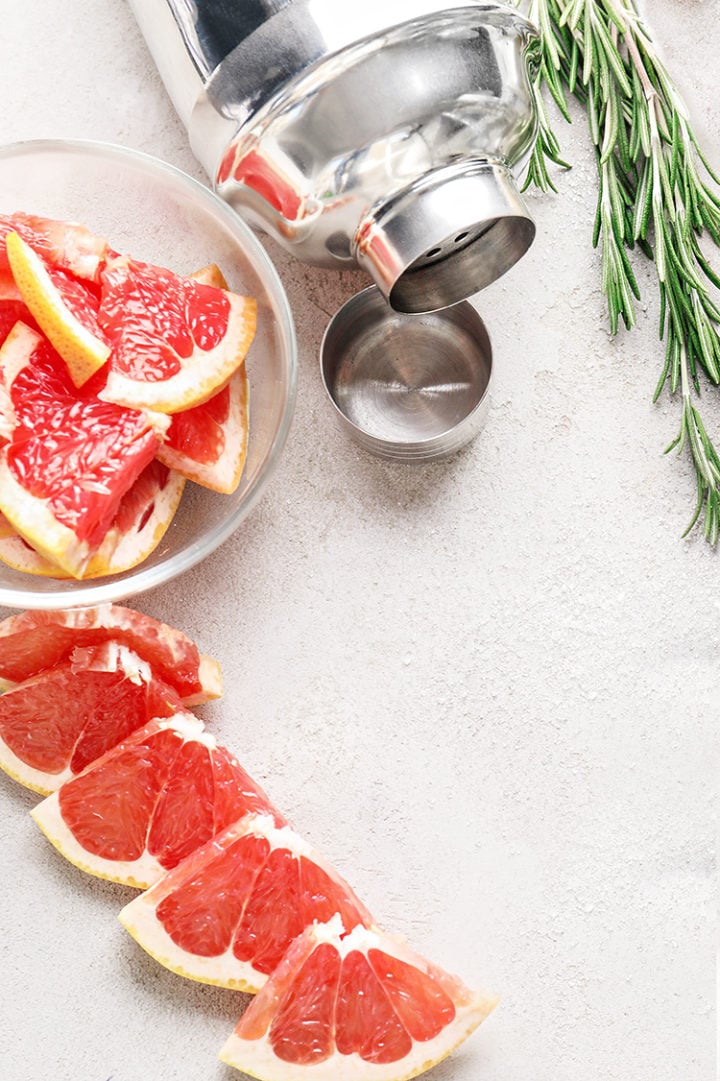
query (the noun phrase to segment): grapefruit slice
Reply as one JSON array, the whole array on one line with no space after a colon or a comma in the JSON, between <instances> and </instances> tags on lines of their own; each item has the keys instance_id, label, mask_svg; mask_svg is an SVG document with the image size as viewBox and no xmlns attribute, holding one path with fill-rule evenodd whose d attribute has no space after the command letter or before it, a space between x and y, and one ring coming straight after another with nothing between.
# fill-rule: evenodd
<instances>
[{"instance_id":1,"label":"grapefruit slice","mask_svg":"<svg viewBox=\"0 0 720 1081\"><path fill-rule=\"evenodd\" d=\"M159 431L167 422L158 416L101 402L91 388L76 389L59 355L40 335L18 322L0 349L0 372L5 390L3 404L5 432L11 427L10 441L0 456L0 510L32 547L72 576L80 576L113 522L122 498L154 456L160 441Z\"/></svg>"},{"instance_id":2,"label":"grapefruit slice","mask_svg":"<svg viewBox=\"0 0 720 1081\"><path fill-rule=\"evenodd\" d=\"M32 816L54 846L73 864L92 875L143 889L151 885L169 870L244 814L251 812L269 813L281 821L264 792L252 780L229 752L204 731L201 721L189 713L178 713L173 718L154 720L91 764L86 770L63 785L31 811Z\"/></svg>"},{"instance_id":3,"label":"grapefruit slice","mask_svg":"<svg viewBox=\"0 0 720 1081\"><path fill-rule=\"evenodd\" d=\"M7 258L16 284L26 305L42 331L66 363L74 384L80 387L106 362L111 351L103 336L97 321L98 298L89 287L66 272L48 265L17 232L9 232L5 238Z\"/></svg>"},{"instance_id":4,"label":"grapefruit slice","mask_svg":"<svg viewBox=\"0 0 720 1081\"><path fill-rule=\"evenodd\" d=\"M151 665L156 677L176 690L185 705L199 704L222 696L222 684L220 666L217 661L199 652L197 644L180 631L138 611L117 605L105 605L57 611L29 611L11 616L0 623L0 688L6 689L69 657L76 648L94 646L110 640L126 645Z\"/></svg>"},{"instance_id":5,"label":"grapefruit slice","mask_svg":"<svg viewBox=\"0 0 720 1081\"><path fill-rule=\"evenodd\" d=\"M0 695L0 767L20 783L45 795L57 790L61 785L152 718L170 716L183 708L176 691L155 677L149 665L126 646L109 641L96 646L74 649L69 657Z\"/></svg>"},{"instance_id":6,"label":"grapefruit slice","mask_svg":"<svg viewBox=\"0 0 720 1081\"><path fill-rule=\"evenodd\" d=\"M255 334L257 301L175 274L167 269L136 261L126 255L109 259L101 273L102 292L98 320L112 351L106 385L101 395L105 400L131 408L145 408L164 413L175 413L204 402L223 386L243 362Z\"/></svg>"},{"instance_id":7,"label":"grapefruit slice","mask_svg":"<svg viewBox=\"0 0 720 1081\"><path fill-rule=\"evenodd\" d=\"M140 475L131 488L123 497L112 525L99 547L92 556L81 577L85 579L120 573L133 567L143 561L155 550L170 525L184 490L185 478L163 465L157 460L153 460ZM69 577L62 569L48 560L28 544L5 520L0 516L0 560L14 569L44 577L65 578Z\"/></svg>"},{"instance_id":8,"label":"grapefruit slice","mask_svg":"<svg viewBox=\"0 0 720 1081\"><path fill-rule=\"evenodd\" d=\"M246 367L244 361L233 375L227 385L202 404L172 415L165 437L157 452L158 459L190 480L203 486L222 493L230 494L237 488L246 460L248 436L249 390ZM227 283L218 266L213 264L191 275L195 281L227 290Z\"/></svg>"},{"instance_id":9,"label":"grapefruit slice","mask_svg":"<svg viewBox=\"0 0 720 1081\"><path fill-rule=\"evenodd\" d=\"M495 997L472 992L459 981L380 930L357 926L348 935L337 916L328 923L312 925L295 940L259 995L253 1000L221 1052L221 1061L263 1081L399 1081L419 1075L446 1056L484 1020L498 1002Z\"/></svg>"},{"instance_id":10,"label":"grapefruit slice","mask_svg":"<svg viewBox=\"0 0 720 1081\"><path fill-rule=\"evenodd\" d=\"M83 225L25 213L19 212L9 215L0 215L0 270L9 267L4 241L9 232L16 232L39 255L47 262L69 271L76 276L90 281L97 280L100 267L109 253L106 239L94 235Z\"/></svg>"},{"instance_id":11,"label":"grapefruit slice","mask_svg":"<svg viewBox=\"0 0 720 1081\"><path fill-rule=\"evenodd\" d=\"M228 384L204 403L173 415L165 438L158 447L157 456L165 465L198 484L221 493L230 494L237 488L245 465L248 439L248 381L244 362L232 376Z\"/></svg>"},{"instance_id":12,"label":"grapefruit slice","mask_svg":"<svg viewBox=\"0 0 720 1081\"><path fill-rule=\"evenodd\" d=\"M326 922L337 912L348 929L360 923L372 925L372 917L342 878L290 826L277 827L271 817L250 814L198 850L158 881L152 888L128 904L120 913L120 922L149 954L175 973L203 982L254 993L263 986L291 943L312 921Z\"/></svg>"}]
</instances>

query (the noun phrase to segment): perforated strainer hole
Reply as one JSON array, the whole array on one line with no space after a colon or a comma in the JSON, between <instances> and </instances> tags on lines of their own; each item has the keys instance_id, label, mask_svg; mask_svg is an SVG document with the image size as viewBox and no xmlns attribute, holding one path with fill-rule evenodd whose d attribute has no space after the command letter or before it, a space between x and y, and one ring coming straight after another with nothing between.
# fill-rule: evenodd
<instances>
[{"instance_id":1,"label":"perforated strainer hole","mask_svg":"<svg viewBox=\"0 0 720 1081\"><path fill-rule=\"evenodd\" d=\"M429 249L416 261L413 270L417 270L426 265L438 263L455 255L459 248L464 248L474 243L479 239L491 228L494 221L481 223L471 228L464 229Z\"/></svg>"}]
</instances>

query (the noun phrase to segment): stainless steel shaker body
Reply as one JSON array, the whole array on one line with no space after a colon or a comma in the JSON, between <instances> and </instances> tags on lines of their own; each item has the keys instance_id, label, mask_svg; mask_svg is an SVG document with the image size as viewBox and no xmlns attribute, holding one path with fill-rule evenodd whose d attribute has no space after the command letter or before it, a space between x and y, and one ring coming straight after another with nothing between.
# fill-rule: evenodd
<instances>
[{"instance_id":1,"label":"stainless steel shaker body","mask_svg":"<svg viewBox=\"0 0 720 1081\"><path fill-rule=\"evenodd\" d=\"M192 148L218 192L252 225L268 233L306 262L330 268L364 267L396 310L419 313L448 306L478 291L510 268L530 246L536 230L513 179L533 148L537 124L530 79L538 42L536 30L513 9L479 0L460 0L454 5L434 0L197 0L129 0L168 90L189 135Z\"/></svg>"}]
</instances>

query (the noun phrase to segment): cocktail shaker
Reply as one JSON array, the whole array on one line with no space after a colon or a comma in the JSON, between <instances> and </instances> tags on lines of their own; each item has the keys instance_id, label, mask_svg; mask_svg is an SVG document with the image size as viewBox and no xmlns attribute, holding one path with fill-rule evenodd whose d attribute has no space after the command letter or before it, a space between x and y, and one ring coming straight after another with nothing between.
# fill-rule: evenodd
<instances>
[{"instance_id":1,"label":"cocktail shaker","mask_svg":"<svg viewBox=\"0 0 720 1081\"><path fill-rule=\"evenodd\" d=\"M514 9L478 0L175 0L129 0L177 112L188 130L191 147L217 192L254 227L270 235L304 262L329 268L364 268L394 310L406 313L433 312L471 296L509 270L531 245L536 230L515 180L532 149L538 127L531 83L538 50L538 31Z\"/></svg>"}]
</instances>

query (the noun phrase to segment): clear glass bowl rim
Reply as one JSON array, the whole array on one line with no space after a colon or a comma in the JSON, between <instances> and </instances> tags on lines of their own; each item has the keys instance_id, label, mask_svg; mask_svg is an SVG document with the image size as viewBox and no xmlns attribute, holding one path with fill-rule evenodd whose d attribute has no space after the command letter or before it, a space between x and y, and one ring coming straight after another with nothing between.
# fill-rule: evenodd
<instances>
[{"instance_id":1,"label":"clear glass bowl rim","mask_svg":"<svg viewBox=\"0 0 720 1081\"><path fill-rule=\"evenodd\" d=\"M0 160L40 152L87 155L130 163L160 177L168 177L228 224L229 229L238 234L249 260L279 301L278 314L288 353L286 397L282 415L262 469L254 479L234 513L207 533L200 541L180 551L156 566L136 568L103 582L77 580L72 591L38 592L0 585L0 606L17 609L52 610L88 607L122 601L160 586L186 572L203 560L231 536L258 502L276 468L290 431L297 393L298 355L295 326L286 293L275 267L259 240L240 216L212 190L176 166L143 151L116 143L85 139L48 139L17 140L0 146Z\"/></svg>"}]
</instances>

